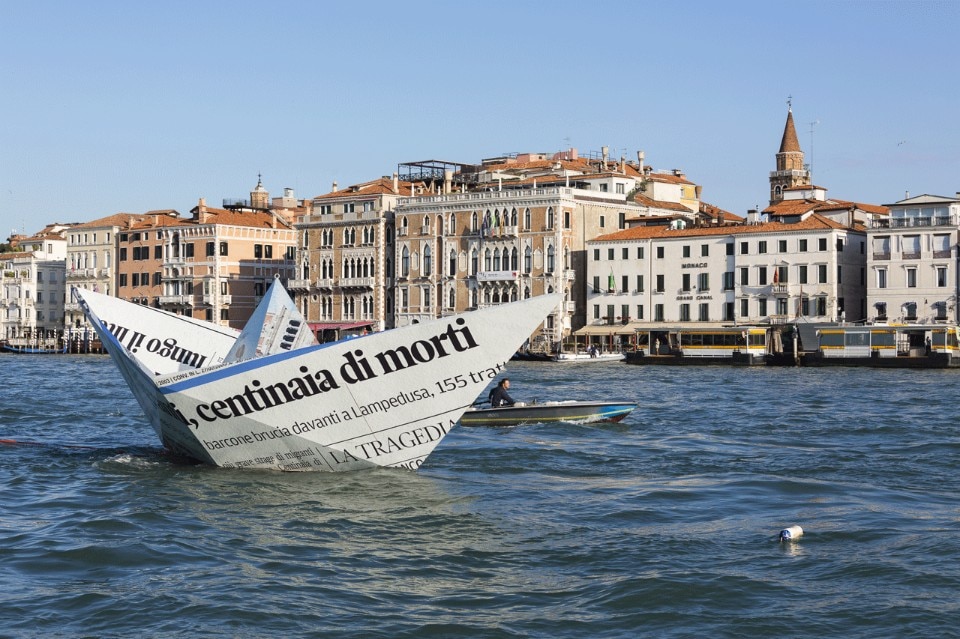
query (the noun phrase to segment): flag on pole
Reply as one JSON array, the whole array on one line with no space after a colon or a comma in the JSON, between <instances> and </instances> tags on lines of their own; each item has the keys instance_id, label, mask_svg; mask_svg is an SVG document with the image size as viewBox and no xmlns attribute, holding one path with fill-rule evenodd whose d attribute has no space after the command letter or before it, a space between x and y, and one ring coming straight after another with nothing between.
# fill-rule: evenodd
<instances>
[{"instance_id":1,"label":"flag on pole","mask_svg":"<svg viewBox=\"0 0 960 639\"><path fill-rule=\"evenodd\" d=\"M611 269L608 280L608 292L616 292L616 286L615 277Z\"/></svg>"}]
</instances>

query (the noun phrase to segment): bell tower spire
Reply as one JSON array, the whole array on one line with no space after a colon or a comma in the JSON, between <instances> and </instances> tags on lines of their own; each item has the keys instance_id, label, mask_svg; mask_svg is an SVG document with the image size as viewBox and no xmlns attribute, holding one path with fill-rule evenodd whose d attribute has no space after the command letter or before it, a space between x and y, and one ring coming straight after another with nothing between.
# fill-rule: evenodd
<instances>
[{"instance_id":1,"label":"bell tower spire","mask_svg":"<svg viewBox=\"0 0 960 639\"><path fill-rule=\"evenodd\" d=\"M810 175L804 164L804 154L800 146L795 127L792 111L792 96L787 99L788 112L779 151L776 155L776 170L770 173L770 205L783 200L783 190L795 186L810 185Z\"/></svg>"}]
</instances>

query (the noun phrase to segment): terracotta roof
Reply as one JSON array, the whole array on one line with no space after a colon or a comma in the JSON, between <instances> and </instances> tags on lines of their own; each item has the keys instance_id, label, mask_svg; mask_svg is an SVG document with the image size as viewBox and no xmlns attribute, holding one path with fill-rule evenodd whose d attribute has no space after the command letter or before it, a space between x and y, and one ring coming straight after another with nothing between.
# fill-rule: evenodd
<instances>
[{"instance_id":1,"label":"terracotta roof","mask_svg":"<svg viewBox=\"0 0 960 639\"><path fill-rule=\"evenodd\" d=\"M258 211L232 211L218 208L204 207L207 219L203 220L197 219L190 220L190 224L201 225L213 225L218 224L222 225L241 226L260 228L275 228L274 215ZM280 218L276 218L276 227L285 229L290 227ZM193 211L197 210L196 206Z\"/></svg>"},{"instance_id":2,"label":"terracotta roof","mask_svg":"<svg viewBox=\"0 0 960 639\"><path fill-rule=\"evenodd\" d=\"M71 228L71 230L90 228L97 228L111 226L124 226L129 219L137 220L143 216L130 213L117 213L115 214L77 225Z\"/></svg>"},{"instance_id":3,"label":"terracotta roof","mask_svg":"<svg viewBox=\"0 0 960 639\"><path fill-rule=\"evenodd\" d=\"M781 190L786 191L794 191L815 190L819 190L828 191L825 187L809 184L804 184L795 186L785 187Z\"/></svg>"},{"instance_id":4,"label":"terracotta roof","mask_svg":"<svg viewBox=\"0 0 960 639\"><path fill-rule=\"evenodd\" d=\"M725 223L736 223L743 222L745 218L731 212L722 209L718 207L702 201L700 201L699 213L714 220L718 220L719 214L723 214Z\"/></svg>"},{"instance_id":5,"label":"terracotta roof","mask_svg":"<svg viewBox=\"0 0 960 639\"><path fill-rule=\"evenodd\" d=\"M788 109L788 113L780 148L779 153L794 152L802 152L795 129L792 109Z\"/></svg>"},{"instance_id":6,"label":"terracotta roof","mask_svg":"<svg viewBox=\"0 0 960 639\"><path fill-rule=\"evenodd\" d=\"M805 199L803 200L783 200L765 208L762 212L781 216L800 215L810 212L822 211L827 212L855 208L870 213L880 215L889 215L889 208L882 206L841 200L831 199L825 201L819 200Z\"/></svg>"},{"instance_id":7,"label":"terracotta roof","mask_svg":"<svg viewBox=\"0 0 960 639\"><path fill-rule=\"evenodd\" d=\"M658 201L648 197L640 193L636 193L633 197L633 200L638 204L642 206L667 210L680 211L684 212L688 214L692 212L689 208L679 203L663 201Z\"/></svg>"},{"instance_id":8,"label":"terracotta roof","mask_svg":"<svg viewBox=\"0 0 960 639\"><path fill-rule=\"evenodd\" d=\"M32 236L20 239L19 242L24 243L32 241L57 240L65 240L63 232L45 231L41 231Z\"/></svg>"},{"instance_id":9,"label":"terracotta roof","mask_svg":"<svg viewBox=\"0 0 960 639\"><path fill-rule=\"evenodd\" d=\"M175 217L171 217L167 215L157 214L159 215L147 215L143 216L129 227L129 230L139 230L153 228L163 228L177 226L182 226L187 224L196 225L196 220Z\"/></svg>"},{"instance_id":10,"label":"terracotta roof","mask_svg":"<svg viewBox=\"0 0 960 639\"><path fill-rule=\"evenodd\" d=\"M389 177L382 177L375 180L354 185L314 197L313 200L323 199L378 195L396 195L406 197L413 195L413 189L416 184L408 181L398 180L398 192L393 192L393 180Z\"/></svg>"},{"instance_id":11,"label":"terracotta roof","mask_svg":"<svg viewBox=\"0 0 960 639\"><path fill-rule=\"evenodd\" d=\"M551 185L555 184L564 185L568 179L566 176L553 174L542 174L531 176L525 176L519 179L510 181L508 186L524 185L536 183L539 185ZM569 179L571 183L591 179L599 179L612 177L629 178L635 179L639 176L615 172L608 172L604 173L598 173L571 175Z\"/></svg>"},{"instance_id":12,"label":"terracotta roof","mask_svg":"<svg viewBox=\"0 0 960 639\"><path fill-rule=\"evenodd\" d=\"M760 224L745 225L695 227L683 229L671 229L666 226L654 226L634 227L594 238L591 242L608 241L619 241L658 238L674 238L723 235L736 235L762 233L773 233L778 234L816 230L845 229L849 227L815 213L801 222L793 223L771 222Z\"/></svg>"},{"instance_id":13,"label":"terracotta roof","mask_svg":"<svg viewBox=\"0 0 960 639\"><path fill-rule=\"evenodd\" d=\"M528 172L534 170L539 170L547 172L560 171L574 171L594 176L607 174L624 175L631 177L642 177L636 165L624 162L625 168L625 173L620 173L620 161L608 159L604 170L598 173L597 169L602 160L585 158L576 159L556 159L534 160L526 162L504 162L496 164L487 164L482 167L482 171L489 172L501 171L505 172L518 173Z\"/></svg>"},{"instance_id":14,"label":"terracotta roof","mask_svg":"<svg viewBox=\"0 0 960 639\"><path fill-rule=\"evenodd\" d=\"M649 172L645 177L650 181L675 184L695 184L688 180L685 175L677 175L673 173L669 173Z\"/></svg>"}]
</instances>

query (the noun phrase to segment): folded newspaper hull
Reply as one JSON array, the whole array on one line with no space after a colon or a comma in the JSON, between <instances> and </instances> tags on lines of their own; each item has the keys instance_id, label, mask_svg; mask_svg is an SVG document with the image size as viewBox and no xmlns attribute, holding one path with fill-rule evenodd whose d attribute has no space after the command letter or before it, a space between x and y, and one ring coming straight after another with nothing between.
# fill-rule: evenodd
<instances>
[{"instance_id":1,"label":"folded newspaper hull","mask_svg":"<svg viewBox=\"0 0 960 639\"><path fill-rule=\"evenodd\" d=\"M275 284L242 333L87 291L74 292L165 447L178 454L219 466L304 470L344 471L379 466L417 469L521 345L560 301L557 296L544 296L329 344L317 344L281 286Z\"/></svg>"}]
</instances>

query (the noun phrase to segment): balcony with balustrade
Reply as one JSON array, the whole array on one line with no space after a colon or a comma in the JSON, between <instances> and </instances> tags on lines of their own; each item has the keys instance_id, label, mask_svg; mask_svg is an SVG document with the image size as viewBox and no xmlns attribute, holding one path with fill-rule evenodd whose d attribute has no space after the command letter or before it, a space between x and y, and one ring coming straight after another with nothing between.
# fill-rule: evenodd
<instances>
[{"instance_id":1,"label":"balcony with balustrade","mask_svg":"<svg viewBox=\"0 0 960 639\"><path fill-rule=\"evenodd\" d=\"M352 278L342 278L338 281L341 288L359 288L372 289L375 284L375 278L371 277L356 277Z\"/></svg>"},{"instance_id":2,"label":"balcony with balustrade","mask_svg":"<svg viewBox=\"0 0 960 639\"><path fill-rule=\"evenodd\" d=\"M163 306L192 306L194 298L193 295L161 295L159 298L159 303Z\"/></svg>"},{"instance_id":3,"label":"balcony with balustrade","mask_svg":"<svg viewBox=\"0 0 960 639\"><path fill-rule=\"evenodd\" d=\"M287 289L291 291L300 291L309 290L311 285L309 279L292 279L287 282Z\"/></svg>"}]
</instances>

